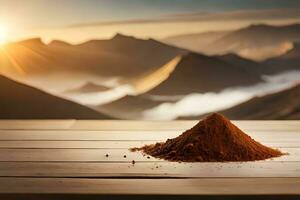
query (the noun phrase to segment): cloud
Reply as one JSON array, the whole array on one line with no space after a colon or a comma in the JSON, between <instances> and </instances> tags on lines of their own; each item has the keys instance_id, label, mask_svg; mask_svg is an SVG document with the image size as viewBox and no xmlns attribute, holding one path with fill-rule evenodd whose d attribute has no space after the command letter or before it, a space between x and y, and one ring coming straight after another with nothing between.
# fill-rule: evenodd
<instances>
[{"instance_id":1,"label":"cloud","mask_svg":"<svg viewBox=\"0 0 300 200\"><path fill-rule=\"evenodd\" d=\"M259 20L263 19L267 20L274 19L299 19L300 17L300 9L298 8L288 8L284 9L269 9L247 10L241 10L222 12L213 13L209 13L203 14L203 12L197 13L198 12L192 13L188 13L176 15L173 15L173 19L182 20L237 20L235 19L242 20L252 20L259 19Z\"/></svg>"},{"instance_id":2,"label":"cloud","mask_svg":"<svg viewBox=\"0 0 300 200\"><path fill-rule=\"evenodd\" d=\"M241 20L239 21L248 20L275 20L296 19L300 19L300 8L285 8L283 9L269 9L247 10L241 10L222 12L207 12L199 11L201 12L184 13L180 13L172 15L163 16L155 18L143 19L137 19L117 21L106 21L87 23L73 24L67 27L73 28L80 27L95 27L99 26L122 25L138 24L161 23L190 22L213 21Z\"/></svg>"},{"instance_id":3,"label":"cloud","mask_svg":"<svg viewBox=\"0 0 300 200\"><path fill-rule=\"evenodd\" d=\"M93 106L97 106L111 102L121 98L129 94L134 94L135 92L134 87L133 89L131 85L121 85L110 90L102 92L97 92L85 94L86 93L76 94L69 94L65 96L67 98L84 105Z\"/></svg>"},{"instance_id":4,"label":"cloud","mask_svg":"<svg viewBox=\"0 0 300 200\"><path fill-rule=\"evenodd\" d=\"M175 119L181 116L195 116L228 108L248 100L254 97L276 92L287 88L294 84L299 82L300 78L300 71L294 71L281 74L274 76L264 76L265 82L252 86L246 87L232 88L226 89L218 93L214 93L210 92L201 94L190 94L183 98L179 101L175 103L164 103L150 110L144 111L144 119L159 120L170 120Z\"/></svg>"}]
</instances>

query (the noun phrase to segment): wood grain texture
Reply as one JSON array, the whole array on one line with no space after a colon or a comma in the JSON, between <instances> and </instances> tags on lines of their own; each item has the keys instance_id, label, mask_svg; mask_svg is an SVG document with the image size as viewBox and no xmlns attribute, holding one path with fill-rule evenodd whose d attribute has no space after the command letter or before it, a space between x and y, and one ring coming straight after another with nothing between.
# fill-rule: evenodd
<instances>
[{"instance_id":1,"label":"wood grain texture","mask_svg":"<svg viewBox=\"0 0 300 200\"><path fill-rule=\"evenodd\" d=\"M12 129L21 130L51 130L68 129L77 121L75 120L69 119L71 120L0 120L0 129L5 130L14 130Z\"/></svg>"},{"instance_id":2,"label":"wood grain texture","mask_svg":"<svg viewBox=\"0 0 300 200\"><path fill-rule=\"evenodd\" d=\"M129 152L129 148L157 142L178 136L183 131L193 126L196 121L157 122L121 121L109 121L88 120L84 121L70 120L0 120L0 194L67 194L128 195L276 195L300 195L300 121L235 121L236 124L254 139L264 144L281 150L290 154L280 157L262 161L248 162L237 162L187 163L169 162L144 155L140 152ZM133 166L132 160L137 161Z\"/></svg>"},{"instance_id":3,"label":"wood grain texture","mask_svg":"<svg viewBox=\"0 0 300 200\"><path fill-rule=\"evenodd\" d=\"M186 121L182 120L176 121L133 121L129 120L125 121L112 121L106 120L108 121L86 120L78 120L69 128L75 130L143 130L141 131L150 130L156 130L154 131L163 130L185 130L190 128L199 122L197 121ZM259 130L263 131L265 130L272 131L283 130L288 131L292 130L299 131L300 127L299 121L295 120L287 121L289 120L283 121L271 121L273 120L265 121L256 121L254 120L250 121L244 120L246 121L231 121L240 128L244 130L244 129L251 130Z\"/></svg>"},{"instance_id":4,"label":"wood grain texture","mask_svg":"<svg viewBox=\"0 0 300 200\"><path fill-rule=\"evenodd\" d=\"M75 162L60 162L56 163L46 162L10 162L0 163L0 177L89 177L93 178L110 177L128 177L132 178L137 177L171 177L200 178L204 177L208 178L235 177L245 178L250 177L296 177L300 178L300 162L263 162L265 161L234 163L188 163L166 162L157 162L146 162L133 164L131 163L97 163Z\"/></svg>"},{"instance_id":5,"label":"wood grain texture","mask_svg":"<svg viewBox=\"0 0 300 200\"><path fill-rule=\"evenodd\" d=\"M5 130L60 130L116 130L143 130L141 131L150 130L185 130L190 128L195 125L198 121L189 120L187 121L183 120L175 121L143 121L121 120L0 120L0 129ZM300 127L300 123L296 120L272 121L273 120L265 121L262 120L258 121L253 120L251 121L243 120L245 121L234 121L232 122L242 129L257 130L267 130L271 131L284 130L286 131L293 130L299 131Z\"/></svg>"},{"instance_id":6,"label":"wood grain texture","mask_svg":"<svg viewBox=\"0 0 300 200\"><path fill-rule=\"evenodd\" d=\"M132 152L127 149L0 149L0 162L10 161L29 162L29 161L42 162L48 161L57 162L61 162L65 161L72 162L97 162L131 162L133 159L137 162L150 162L154 161L161 162L169 162L164 160L155 158L151 156L148 156L139 152ZM300 161L300 148L279 148L283 152L287 153L289 154L284 156L268 159L264 161L279 161L277 162L286 161ZM105 157L107 153L109 156ZM126 158L123 156L126 155Z\"/></svg>"},{"instance_id":7,"label":"wood grain texture","mask_svg":"<svg viewBox=\"0 0 300 200\"><path fill-rule=\"evenodd\" d=\"M10 140L6 141L0 140L0 149L8 149L12 148L17 149L24 149L28 148L35 149L128 149L134 147L139 147L144 145L153 143L158 142L164 140L142 141L95 141L91 140L87 141L82 140L76 141L71 141L61 140L55 141L47 140L49 141L39 140L25 141L19 140ZM264 145L275 148L300 148L299 142L290 140L292 141L276 142L263 142Z\"/></svg>"},{"instance_id":8,"label":"wood grain texture","mask_svg":"<svg viewBox=\"0 0 300 200\"><path fill-rule=\"evenodd\" d=\"M82 130L80 131L68 130L70 131L62 130L51 130L53 131L45 130L0 130L0 140L35 140L39 141L44 140L60 140L64 141L75 140L88 141L86 140L96 141L94 140L103 141L103 140L110 141L148 141L146 140L156 141L167 140L165 139L176 137L182 133L182 131L176 131L172 130L168 131L114 131L116 130L108 131L86 131ZM279 131L275 132L269 131L255 131L246 131L248 135L259 141L264 142L300 142L300 132L296 131Z\"/></svg>"}]
</instances>

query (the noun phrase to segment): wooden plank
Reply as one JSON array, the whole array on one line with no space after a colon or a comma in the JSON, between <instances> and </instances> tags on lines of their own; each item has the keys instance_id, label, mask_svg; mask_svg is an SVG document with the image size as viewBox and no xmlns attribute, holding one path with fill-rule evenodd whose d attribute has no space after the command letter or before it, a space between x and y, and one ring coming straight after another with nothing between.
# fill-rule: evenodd
<instances>
[{"instance_id":1,"label":"wooden plank","mask_svg":"<svg viewBox=\"0 0 300 200\"><path fill-rule=\"evenodd\" d=\"M251 177L300 177L300 162L270 162L258 161L256 162L228 163L189 163L167 162L138 163L134 165L130 163L57 163L13 162L0 163L0 177L82 177L80 178L89 177L93 178L110 177L126 177L130 178L139 177L170 177L199 178L208 177L213 178L238 177L242 178Z\"/></svg>"},{"instance_id":2,"label":"wooden plank","mask_svg":"<svg viewBox=\"0 0 300 200\"><path fill-rule=\"evenodd\" d=\"M76 162L81 161L92 162L131 162L132 160L145 162L149 162L157 161L164 162L164 160L155 159L151 156L149 160L146 156L139 152L131 152L126 149L0 149L0 162L9 161L21 161L25 162L32 161L43 162L47 161L58 162L69 162L74 161ZM282 148L281 150L290 154L267 160L280 161L300 161L300 148ZM106 158L106 154L110 155ZM122 157L126 154L126 158Z\"/></svg>"},{"instance_id":3,"label":"wooden plank","mask_svg":"<svg viewBox=\"0 0 300 200\"><path fill-rule=\"evenodd\" d=\"M261 194L274 195L300 195L300 121L239 121L235 123L255 139L269 146L278 147L289 155L263 161L235 163L231 162L225 163L187 163L169 162L145 156L138 152L129 152L128 148L167 139L179 135L182 131L191 127L197 122L193 121L159 122L119 121L99 121L51 120L43 121L35 120L23 121L0 121L0 193L5 194L9 193L62 194L130 194L192 195L257 195ZM137 161L134 165L130 162L133 160Z\"/></svg>"},{"instance_id":4,"label":"wooden plank","mask_svg":"<svg viewBox=\"0 0 300 200\"><path fill-rule=\"evenodd\" d=\"M70 120L72 119L68 120L0 120L0 129L3 130L9 130L13 129L20 130L29 130L33 129L42 130L50 130L55 129L53 130L60 129L68 129L74 124L76 120Z\"/></svg>"},{"instance_id":5,"label":"wooden plank","mask_svg":"<svg viewBox=\"0 0 300 200\"><path fill-rule=\"evenodd\" d=\"M67 130L71 129L76 130L185 130L190 128L195 125L199 121L143 121L121 120L0 120L0 129L5 130L47 130L55 130L62 129ZM300 131L300 124L299 120L295 120L291 121L287 120L283 121L253 121L233 121L236 125L243 129L252 130L258 130L281 131L283 130L288 131Z\"/></svg>"},{"instance_id":6,"label":"wooden plank","mask_svg":"<svg viewBox=\"0 0 300 200\"><path fill-rule=\"evenodd\" d=\"M16 149L24 149L28 148L35 149L128 149L134 147L142 146L149 143L156 142L154 141L0 141L0 148L11 149L9 148ZM294 145L292 144L296 144L298 143L286 143L286 145L280 145L283 147L294 147ZM277 145L277 143L274 144Z\"/></svg>"},{"instance_id":7,"label":"wooden plank","mask_svg":"<svg viewBox=\"0 0 300 200\"><path fill-rule=\"evenodd\" d=\"M18 149L27 149L25 148L38 149L94 149L128 149L134 147L139 147L148 144L159 142L158 140L154 141L41 141L37 140L29 141L0 141L0 148L4 148L9 149L9 148ZM287 141L289 142L283 141L285 142L263 142L264 145L275 148L300 148L300 142L296 141ZM160 140L163 141L165 140Z\"/></svg>"},{"instance_id":8,"label":"wooden plank","mask_svg":"<svg viewBox=\"0 0 300 200\"><path fill-rule=\"evenodd\" d=\"M59 130L55 131L27 130L19 131L21 130L0 130L0 140L64 140L101 140L118 141L122 140L131 141L148 141L146 140L157 141L165 140L167 139L176 137L182 133L178 131L113 131L63 131ZM300 132L290 131L275 132L263 131L264 132L256 131L249 131L248 134L255 139L262 142L300 142Z\"/></svg>"},{"instance_id":9,"label":"wooden plank","mask_svg":"<svg viewBox=\"0 0 300 200\"><path fill-rule=\"evenodd\" d=\"M126 194L155 195L153 194L174 195L257 195L266 195L270 194L287 195L300 195L300 178L249 178L245 179L235 178L230 178L226 179L222 178L180 179L99 179L45 178L0 178L0 193L44 194L54 194L52 193L61 194Z\"/></svg>"},{"instance_id":10,"label":"wooden plank","mask_svg":"<svg viewBox=\"0 0 300 200\"><path fill-rule=\"evenodd\" d=\"M93 120L77 120L69 129L80 130L144 130L185 130L190 128L199 122L197 121L189 120L183 121L185 120L169 121L133 121L129 120L123 121L110 120L105 121ZM264 130L274 131L281 130L279 131L286 130L300 130L300 124L298 120L270 121L260 120L256 121L254 120L248 121L234 121L232 122L242 129L253 130L259 130L263 131Z\"/></svg>"}]
</instances>

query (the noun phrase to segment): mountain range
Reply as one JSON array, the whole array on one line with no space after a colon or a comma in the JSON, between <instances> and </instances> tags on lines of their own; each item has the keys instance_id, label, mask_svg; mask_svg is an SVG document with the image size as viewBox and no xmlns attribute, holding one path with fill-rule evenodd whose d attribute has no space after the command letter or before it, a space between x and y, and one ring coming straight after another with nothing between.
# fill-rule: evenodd
<instances>
[{"instance_id":1,"label":"mountain range","mask_svg":"<svg viewBox=\"0 0 300 200\"><path fill-rule=\"evenodd\" d=\"M178 56L183 56L182 60L178 63L174 70L169 77L158 86L153 82L153 88L151 91L151 85L147 86L150 94L168 95L179 94L186 94L195 92L219 91L225 88L230 87L249 85L262 81L258 73L251 72L239 63L235 63L215 56L208 56L196 53L192 53L187 50L167 45L152 39L144 40L118 34L110 40L93 40L77 45L73 45L59 41L54 41L46 46L40 39L32 39L10 44L5 47L6 54L1 53L0 62L4 67L8 71L14 70L12 74L16 74L15 70L20 69L27 76L41 76L47 74L56 72L67 80L73 78L72 74L76 72L83 74L90 74L90 76L109 77L117 76L122 77L121 83L129 83L138 77L146 78L149 73L159 69L175 57Z\"/></svg>"},{"instance_id":2,"label":"mountain range","mask_svg":"<svg viewBox=\"0 0 300 200\"><path fill-rule=\"evenodd\" d=\"M168 37L163 40L167 43L194 51L211 55L231 53L235 53L248 58L261 61L272 57L276 57L284 53L292 48L292 42L300 42L300 24L295 24L280 26L276 26L261 24L254 25L251 25L247 27L236 30L207 33L191 34Z\"/></svg>"},{"instance_id":3,"label":"mountain range","mask_svg":"<svg viewBox=\"0 0 300 200\"><path fill-rule=\"evenodd\" d=\"M176 56L185 53L185 50L173 47L151 39L145 40L135 38L119 34L108 40L93 40L77 45L73 45L60 41L54 41L47 45L38 38L7 44L4 48L4 54L1 50L0 57L0 64L6 67L5 73L11 72L11 74L22 73L28 75L39 75L47 73L66 73L71 74L77 72L85 74L90 74L105 77L134 77L154 68L158 68Z\"/></svg>"},{"instance_id":4,"label":"mountain range","mask_svg":"<svg viewBox=\"0 0 300 200\"><path fill-rule=\"evenodd\" d=\"M40 107L36 108L39 95L43 94L40 100L48 108L47 98L59 100L58 104L72 104L74 111L69 105L65 106L67 111L62 114L62 118L87 118L89 114L83 114L90 112L90 118L104 119L110 116L133 119L140 118L142 112L157 106L162 103L169 102L170 97L183 96L193 93L220 92L225 89L246 86L251 86L264 81L262 76L294 70L300 70L300 48L299 35L300 25L282 26L254 25L234 31L200 33L204 38L197 40L198 35L194 34L186 36L180 36L183 42L188 41L190 37L195 44L201 43L209 49L215 48L220 51L221 55L208 55L188 50L193 49L183 45L172 46L153 39L140 39L119 34L108 40L92 40L79 44L74 45L59 40L55 40L48 44L43 43L39 38L26 40L5 45L0 51L0 73L7 74L17 80L19 75L29 79L33 77L38 77L43 80L52 79L53 83L57 81L57 77L51 74L57 74L63 77L63 81L67 82L75 77L83 83L81 87L71 87L64 91L64 97L76 93L81 95L108 91L115 87L105 87L100 82L102 77L118 78L118 84L131 85L137 92L136 97L131 94L103 105L93 105L93 109L89 108L16 82L12 85L23 86L18 88L20 94L26 94L20 90L32 92L37 100L31 100L36 105L31 105L29 96L14 96L10 93L6 94L16 100L11 108L16 113L16 117L26 116L30 119L30 114L35 117L54 118L60 116L59 109L54 109L49 114L44 116ZM260 61L256 61L240 56L240 52L243 48L256 49L268 47L284 43L292 44L288 49L276 57ZM17 99L28 99L28 109L24 109L24 113L20 114L21 106L26 107ZM13 81L3 77L4 83ZM270 35L274 36L273 45L270 39ZM172 42L176 44L176 37L172 37ZM13 113L6 116L13 118ZM39 88L39 84L31 85ZM11 92L3 87L3 91ZM153 100L153 96L161 100ZM29 113L28 116L24 115L25 111ZM32 109L40 113L34 113ZM79 112L75 111L83 109Z\"/></svg>"}]
</instances>

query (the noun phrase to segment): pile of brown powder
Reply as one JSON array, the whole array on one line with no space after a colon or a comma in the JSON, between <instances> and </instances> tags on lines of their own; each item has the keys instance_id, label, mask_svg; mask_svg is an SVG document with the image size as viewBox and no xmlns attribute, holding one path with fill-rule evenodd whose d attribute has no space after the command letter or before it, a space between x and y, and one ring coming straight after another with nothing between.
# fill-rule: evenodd
<instances>
[{"instance_id":1,"label":"pile of brown powder","mask_svg":"<svg viewBox=\"0 0 300 200\"><path fill-rule=\"evenodd\" d=\"M267 147L257 142L234 125L227 119L223 116L215 113L209 116L195 126L174 139L169 139L163 143L158 143L151 145L147 145L140 148L132 148L131 151L142 151L152 156L172 161L201 162L226 161L248 161L261 160L273 157L277 157L283 155L280 151Z\"/></svg>"}]
</instances>

